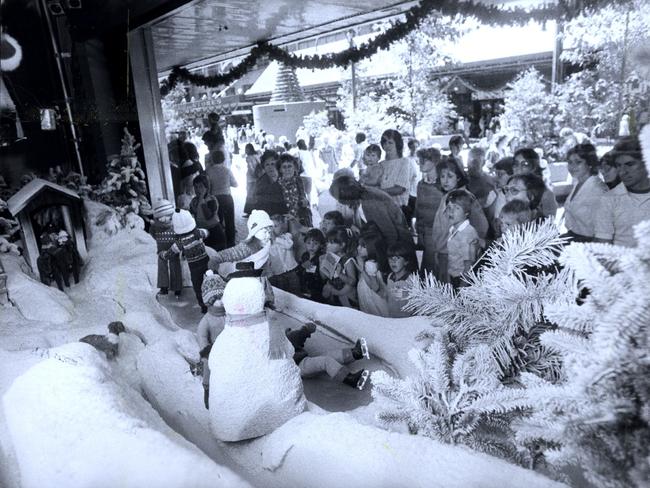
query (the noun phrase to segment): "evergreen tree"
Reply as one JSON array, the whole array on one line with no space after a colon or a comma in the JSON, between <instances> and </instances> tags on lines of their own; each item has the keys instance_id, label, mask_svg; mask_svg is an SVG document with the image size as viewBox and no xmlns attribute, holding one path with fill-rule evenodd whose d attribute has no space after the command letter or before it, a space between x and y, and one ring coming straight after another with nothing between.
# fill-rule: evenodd
<instances>
[{"instance_id":1,"label":"evergreen tree","mask_svg":"<svg viewBox=\"0 0 650 488\"><path fill-rule=\"evenodd\" d=\"M536 442L547 447L545 458L558 468L570 462L581 467L587 479L597 486L622 488L647 486L650 472L650 220L636 226L635 233L639 246L632 249L603 244L573 244L563 252L562 261L591 293L580 304L563 301L546 309L546 316L559 326L557 330L546 332L541 336L542 344L562 355L565 366L565 381L555 386L538 377L526 376L522 379L527 387L533 414L518 427L517 438L522 443Z\"/></svg>"},{"instance_id":2,"label":"evergreen tree","mask_svg":"<svg viewBox=\"0 0 650 488\"><path fill-rule=\"evenodd\" d=\"M150 220L152 210L149 201L145 175L141 167L135 152L140 146L125 126L120 155L112 156L107 166L108 175L102 182L96 194L101 202L109 205L117 211L123 224L127 223L130 219L129 214L139 215L146 221Z\"/></svg>"}]
</instances>

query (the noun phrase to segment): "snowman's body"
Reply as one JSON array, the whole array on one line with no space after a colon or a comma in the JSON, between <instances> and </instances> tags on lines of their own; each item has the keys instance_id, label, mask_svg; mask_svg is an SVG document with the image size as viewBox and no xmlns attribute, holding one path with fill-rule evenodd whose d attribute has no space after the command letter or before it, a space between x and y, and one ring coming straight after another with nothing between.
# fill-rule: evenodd
<instances>
[{"instance_id":1,"label":"snowman's body","mask_svg":"<svg viewBox=\"0 0 650 488\"><path fill-rule=\"evenodd\" d=\"M215 436L222 441L238 441L258 437L269 433L303 411L306 406L299 369L293 359L294 349L278 325L270 325L263 310L264 296L263 288L258 278L239 278L228 282L223 299L227 314L225 327L214 343L209 357L210 379L209 399L211 427ZM254 294L256 303L252 308L250 303L238 303L249 301ZM232 300L237 294L239 300Z\"/></svg>"}]
</instances>

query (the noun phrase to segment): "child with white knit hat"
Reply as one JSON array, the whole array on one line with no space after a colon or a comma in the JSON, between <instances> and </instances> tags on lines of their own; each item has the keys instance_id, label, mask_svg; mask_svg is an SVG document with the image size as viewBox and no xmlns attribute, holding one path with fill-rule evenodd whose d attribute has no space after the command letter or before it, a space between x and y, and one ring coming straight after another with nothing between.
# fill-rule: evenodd
<instances>
[{"instance_id":1,"label":"child with white knit hat","mask_svg":"<svg viewBox=\"0 0 650 488\"><path fill-rule=\"evenodd\" d=\"M203 240L207 237L208 233L205 229L200 229L196 227L196 222L188 210L177 209L172 216L172 223L175 235L175 241L168 250L158 254L164 259L169 259L174 256L182 254L189 266L192 285L199 305L200 305L202 313L207 313L208 309L203 301L201 291L201 287L204 275L208 267L209 258Z\"/></svg>"},{"instance_id":2,"label":"child with white knit hat","mask_svg":"<svg viewBox=\"0 0 650 488\"><path fill-rule=\"evenodd\" d=\"M174 244L176 237L172 224L172 216L174 213L174 205L169 201L165 199L159 199L154 206L153 210L154 220L150 227L149 232L156 242L158 258L157 285L160 295L167 295L170 289L174 292L177 298L180 296L182 287L182 276L180 258L178 255L174 255L167 259L161 259L160 253L168 250Z\"/></svg>"}]
</instances>

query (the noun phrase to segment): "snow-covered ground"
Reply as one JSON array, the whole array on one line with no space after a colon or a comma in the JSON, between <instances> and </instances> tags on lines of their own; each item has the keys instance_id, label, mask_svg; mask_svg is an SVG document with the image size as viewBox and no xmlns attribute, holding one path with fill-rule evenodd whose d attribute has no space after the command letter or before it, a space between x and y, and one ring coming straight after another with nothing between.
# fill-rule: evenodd
<instances>
[{"instance_id":1,"label":"snow-covered ground","mask_svg":"<svg viewBox=\"0 0 650 488\"><path fill-rule=\"evenodd\" d=\"M112 236L93 226L89 227L89 259L84 267L81 282L63 293L43 285L23 272L20 258L7 255L0 256L9 276L8 289L15 306L0 308L0 397L0 486L15 487L245 486L310 487L370 486L477 487L557 486L542 476L464 447L443 445L426 438L376 428L373 403L345 413L329 413L310 403L308 410L261 439L230 444L217 441L210 433L208 411L204 409L201 382L189 369L199 353L191 332L178 328L169 312L155 298L156 253L154 241L140 229L123 230ZM361 335L367 337L370 348L394 373L408 376L411 372L406 353L418 332L431 325L423 318L389 320L368 316L357 311L320 305L277 291L277 305L282 312L299 320L312 319L321 322L321 327L350 340ZM121 319L131 332L120 337L118 358L110 361L90 346L76 341L87 334L105 334L108 322ZM88 223L100 208L90 203Z\"/></svg>"}]
</instances>

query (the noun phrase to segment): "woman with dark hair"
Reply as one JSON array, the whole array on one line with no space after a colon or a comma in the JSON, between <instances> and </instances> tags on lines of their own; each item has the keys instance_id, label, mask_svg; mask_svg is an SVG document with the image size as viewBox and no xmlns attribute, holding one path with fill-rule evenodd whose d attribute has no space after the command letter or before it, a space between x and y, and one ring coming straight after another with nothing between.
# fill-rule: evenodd
<instances>
[{"instance_id":1,"label":"woman with dark hair","mask_svg":"<svg viewBox=\"0 0 650 488\"><path fill-rule=\"evenodd\" d=\"M531 173L525 174L516 174L509 179L505 191L507 203L513 200L520 200L526 202L534 213L535 218L546 217L540 209L544 192L546 187L541 177Z\"/></svg>"},{"instance_id":2,"label":"woman with dark hair","mask_svg":"<svg viewBox=\"0 0 650 488\"><path fill-rule=\"evenodd\" d=\"M286 214L288 210L282 187L279 182L279 159L277 153L272 150L265 150L261 157L261 163L264 173L257 179L254 202L255 200L254 209L263 210L269 215Z\"/></svg>"},{"instance_id":3,"label":"woman with dark hair","mask_svg":"<svg viewBox=\"0 0 650 488\"><path fill-rule=\"evenodd\" d=\"M407 218L411 213L408 207L409 193L411 182L411 162L408 157L403 157L404 143L402 136L398 131L391 129L384 131L381 137L381 146L385 153L385 158L381 163L383 171L382 177L380 181L380 188L389 195L392 199L404 212ZM406 225L410 225L409 221Z\"/></svg>"},{"instance_id":4,"label":"woman with dark hair","mask_svg":"<svg viewBox=\"0 0 650 488\"><path fill-rule=\"evenodd\" d=\"M601 156L599 171L601 178L609 190L613 189L615 187L621 183L616 166L614 155L614 151L610 151Z\"/></svg>"},{"instance_id":5,"label":"woman with dark hair","mask_svg":"<svg viewBox=\"0 0 650 488\"><path fill-rule=\"evenodd\" d=\"M608 189L598 176L599 161L594 145L588 144L577 144L567 152L568 169L574 181L573 187L564 205L564 221L568 237L577 242L590 242L594 239L596 212L600 200Z\"/></svg>"},{"instance_id":6,"label":"woman with dark hair","mask_svg":"<svg viewBox=\"0 0 650 488\"><path fill-rule=\"evenodd\" d=\"M197 227L204 229L208 231L208 237L204 239L204 243L217 251L222 250L226 248L226 235L219 216L219 205L217 197L211 194L210 189L210 182L207 176L203 174L195 177L193 181L195 196L191 201L189 207L190 212L195 219Z\"/></svg>"},{"instance_id":7,"label":"woman with dark hair","mask_svg":"<svg viewBox=\"0 0 650 488\"><path fill-rule=\"evenodd\" d=\"M333 180L330 189L330 193L338 202L351 208L354 214L353 219L354 224L358 229L370 222L374 222L384 235L388 245L401 240L412 240L404 215L401 210L386 193L378 189L364 186L348 174Z\"/></svg>"},{"instance_id":8,"label":"woman with dark hair","mask_svg":"<svg viewBox=\"0 0 650 488\"><path fill-rule=\"evenodd\" d=\"M525 147L517 150L514 155L514 159L513 170L515 175L528 174L533 174L538 176L543 179L543 171L540 164L540 155L532 148ZM543 216L547 217L550 216L555 217L557 210L557 203L553 192L550 188L545 187L540 210Z\"/></svg>"},{"instance_id":9,"label":"woman with dark hair","mask_svg":"<svg viewBox=\"0 0 650 488\"><path fill-rule=\"evenodd\" d=\"M300 219L306 217L307 212L309 216L306 222L300 222L306 226L311 227L311 215L309 211L309 206L302 180L299 175L299 161L287 152L280 156L279 161L280 176L278 182L282 188L285 201L288 211L291 215Z\"/></svg>"}]
</instances>

